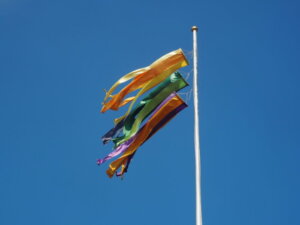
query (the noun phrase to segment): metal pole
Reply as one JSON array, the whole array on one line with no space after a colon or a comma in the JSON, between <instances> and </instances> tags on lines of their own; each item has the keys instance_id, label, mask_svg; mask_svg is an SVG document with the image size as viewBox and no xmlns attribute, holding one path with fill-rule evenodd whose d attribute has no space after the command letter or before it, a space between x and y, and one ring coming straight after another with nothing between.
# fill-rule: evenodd
<instances>
[{"instance_id":1,"label":"metal pole","mask_svg":"<svg viewBox=\"0 0 300 225\"><path fill-rule=\"evenodd\" d=\"M197 49L197 34L198 28L194 25L191 30L192 30L193 34L193 70L194 74L193 79L193 85L194 107L194 134L195 156L195 171L196 193L196 225L202 225L202 216L201 197L201 187L200 154L200 147L199 126L199 122L198 101L198 94L197 77L198 73L197 66L198 68Z\"/></svg>"}]
</instances>

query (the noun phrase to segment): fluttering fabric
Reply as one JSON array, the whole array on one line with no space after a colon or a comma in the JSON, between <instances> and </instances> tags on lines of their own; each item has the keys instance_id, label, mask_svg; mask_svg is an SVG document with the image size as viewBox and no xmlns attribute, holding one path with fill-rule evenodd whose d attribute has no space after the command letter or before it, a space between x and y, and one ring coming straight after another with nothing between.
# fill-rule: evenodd
<instances>
[{"instance_id":1,"label":"fluttering fabric","mask_svg":"<svg viewBox=\"0 0 300 225\"><path fill-rule=\"evenodd\" d=\"M123 176L128 170L129 166L139 147L142 145L183 109L188 105L175 93L188 85L177 70L189 64L180 48L163 56L149 66L133 71L119 79L106 93L101 112L105 112L110 109L117 110L121 107L129 103L129 107L124 115L114 120L115 126L105 134L102 138L103 143L105 144L112 140L115 146L110 154L96 161L98 165L102 164L110 159L115 158L115 161L112 162L106 172L109 177L115 176ZM151 89L150 93L145 96L133 109L135 102L145 93ZM112 94L120 84L124 85L125 81L129 83L119 90L116 94ZM134 96L128 97L127 95L135 91ZM143 126L141 125L146 121Z\"/></svg>"},{"instance_id":2,"label":"fluttering fabric","mask_svg":"<svg viewBox=\"0 0 300 225\"><path fill-rule=\"evenodd\" d=\"M180 68L189 65L181 49L178 49L167 54L163 56L157 60L149 66L133 71L119 79L106 93L101 111L101 112L105 112L109 109L116 110L120 107L130 102L132 102L129 108L124 117L128 115L133 105L137 98L150 89L158 84L165 79L171 74ZM117 87L121 84L130 80L133 79L133 80L119 92L113 96L112 94ZM131 97L124 100L125 96L130 93L139 89L141 89L136 96Z\"/></svg>"},{"instance_id":3,"label":"fluttering fabric","mask_svg":"<svg viewBox=\"0 0 300 225\"><path fill-rule=\"evenodd\" d=\"M127 150L128 148L136 138L139 135L137 134L131 138L121 145L115 148L116 149L102 159L100 159L96 162L99 164L101 164L112 158L117 156L121 154ZM151 118L154 119L155 115L159 109L160 109L167 104L169 100L176 96L175 93L171 93L170 95L161 102L155 110L150 117L149 122ZM149 134L149 138L148 136L147 139L150 138L150 134L152 136L154 133L156 129L154 128ZM146 123L139 131L139 133L143 130L146 125ZM162 121L156 121L160 123L157 124L161 124ZM168 118L168 116L165 117Z\"/></svg>"},{"instance_id":4,"label":"fluttering fabric","mask_svg":"<svg viewBox=\"0 0 300 225\"><path fill-rule=\"evenodd\" d=\"M182 105L178 107L165 117L164 120L160 121L157 125L151 132L148 136L147 138L141 145L154 135L157 131L161 128L178 113L188 105L182 104ZM118 172L117 171L116 176L123 176L127 171L130 163L136 152L136 150L134 153L126 158L125 159L121 166L121 168L120 172Z\"/></svg>"},{"instance_id":5,"label":"fluttering fabric","mask_svg":"<svg viewBox=\"0 0 300 225\"><path fill-rule=\"evenodd\" d=\"M186 81L184 80L179 72L175 72L161 83L149 94L136 106L134 110L132 110L128 116L115 125L115 127L105 134L102 138L103 143L106 143L113 138L113 136L123 128L123 136L114 139L115 146L118 146L126 141L134 135L139 129L140 125L163 100L173 92L178 91L188 85Z\"/></svg>"},{"instance_id":6,"label":"fluttering fabric","mask_svg":"<svg viewBox=\"0 0 300 225\"><path fill-rule=\"evenodd\" d=\"M155 110L152 114L147 122L134 137L121 145L113 151L111 157L116 156L122 153L124 154L109 165L109 169L107 170L107 174L110 178L115 174L117 170L121 167L121 171L120 171L119 175L122 175L127 169L130 161L133 155L140 146L149 138L161 128L168 122L180 111L187 106L185 102L177 95L173 93L163 101ZM102 162L106 159L104 159L100 162Z\"/></svg>"},{"instance_id":7,"label":"fluttering fabric","mask_svg":"<svg viewBox=\"0 0 300 225\"><path fill-rule=\"evenodd\" d=\"M102 164L108 160L121 154L128 148L135 138L136 137L133 137L131 138L127 141L121 145L119 146L110 153L105 157L101 159L98 159L97 162L98 165Z\"/></svg>"},{"instance_id":8,"label":"fluttering fabric","mask_svg":"<svg viewBox=\"0 0 300 225\"><path fill-rule=\"evenodd\" d=\"M170 120L179 112L187 106L186 104L181 104L180 106L176 108L168 114L160 121L157 124L151 131L147 137L146 140L141 143L141 145L151 137ZM102 164L108 160L121 154L126 151L139 134L140 133L138 133L127 141L119 146L112 152L108 155L102 159L97 160L98 165ZM124 161L121 166L121 171L116 174L118 176L123 175L127 170L131 160L135 153L133 153L133 154L129 156ZM175 96L174 94L173 94L162 103L153 114L152 118L158 110L171 98ZM142 131L146 125L144 125L144 127L138 132L142 132Z\"/></svg>"}]
</instances>

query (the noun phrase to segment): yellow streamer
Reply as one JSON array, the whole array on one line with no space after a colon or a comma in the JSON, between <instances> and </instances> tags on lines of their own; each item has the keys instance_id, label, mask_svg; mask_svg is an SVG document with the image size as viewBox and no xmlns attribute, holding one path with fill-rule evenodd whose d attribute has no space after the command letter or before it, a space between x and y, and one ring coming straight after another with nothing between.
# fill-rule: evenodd
<instances>
[{"instance_id":1,"label":"yellow streamer","mask_svg":"<svg viewBox=\"0 0 300 225\"><path fill-rule=\"evenodd\" d=\"M178 49L167 54L163 56L147 67L136 70L124 76L117 81L106 94L101 112L105 112L109 109L116 110L120 107L130 102L132 102L127 113L123 116L127 116L131 109L137 98L145 92L159 83L171 74L180 68L189 65L181 49ZM116 87L130 79L134 79L118 93L115 95L111 95L116 88ZM136 97L131 97L123 100L127 94L142 88ZM104 102L109 98L111 98L108 102Z\"/></svg>"}]
</instances>

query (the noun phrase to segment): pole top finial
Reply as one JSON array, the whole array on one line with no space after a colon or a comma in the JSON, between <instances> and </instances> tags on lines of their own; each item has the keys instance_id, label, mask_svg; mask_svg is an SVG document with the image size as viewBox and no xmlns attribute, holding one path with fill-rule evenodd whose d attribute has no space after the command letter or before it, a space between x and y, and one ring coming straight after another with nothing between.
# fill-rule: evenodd
<instances>
[{"instance_id":1,"label":"pole top finial","mask_svg":"<svg viewBox=\"0 0 300 225\"><path fill-rule=\"evenodd\" d=\"M191 31L198 31L198 27L197 26L193 26L191 29Z\"/></svg>"}]
</instances>

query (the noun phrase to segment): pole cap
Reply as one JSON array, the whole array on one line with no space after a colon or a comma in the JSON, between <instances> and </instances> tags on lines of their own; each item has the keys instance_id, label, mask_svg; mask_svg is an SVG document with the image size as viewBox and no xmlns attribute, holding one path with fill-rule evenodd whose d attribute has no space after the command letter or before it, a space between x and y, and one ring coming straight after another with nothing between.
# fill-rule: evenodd
<instances>
[{"instance_id":1,"label":"pole cap","mask_svg":"<svg viewBox=\"0 0 300 225\"><path fill-rule=\"evenodd\" d=\"M197 26L193 26L191 29L191 31L198 31L198 27Z\"/></svg>"}]
</instances>

